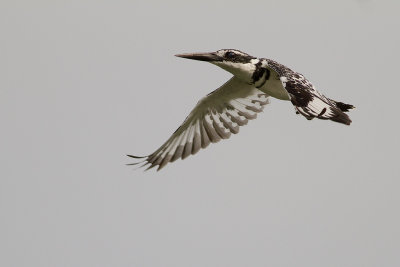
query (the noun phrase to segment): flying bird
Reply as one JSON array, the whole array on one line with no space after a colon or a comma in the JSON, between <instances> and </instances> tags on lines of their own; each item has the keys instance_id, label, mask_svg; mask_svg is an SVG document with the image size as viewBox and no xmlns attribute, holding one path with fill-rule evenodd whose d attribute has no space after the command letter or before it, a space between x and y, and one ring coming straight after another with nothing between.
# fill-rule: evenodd
<instances>
[{"instance_id":1,"label":"flying bird","mask_svg":"<svg viewBox=\"0 0 400 267\"><path fill-rule=\"evenodd\" d=\"M148 166L146 170L158 166L158 171L168 163L174 161L179 158L183 159L198 152L201 148L205 148L211 143L217 142L239 132L239 127L245 125L248 121L256 118L257 113L261 112L271 97L292 102L296 112L309 120L316 118L350 125L351 121L348 115L344 113L352 109L353 105L343 103L328 98L316 90L314 86L304 76L273 60L264 58L257 58L235 49L222 49L215 52L203 53L177 54L177 57L209 62L231 73L233 77L220 87L200 100L181 125L161 147L151 154L143 157L128 155L129 157L142 160L128 165L143 164L139 167Z\"/></svg>"}]
</instances>

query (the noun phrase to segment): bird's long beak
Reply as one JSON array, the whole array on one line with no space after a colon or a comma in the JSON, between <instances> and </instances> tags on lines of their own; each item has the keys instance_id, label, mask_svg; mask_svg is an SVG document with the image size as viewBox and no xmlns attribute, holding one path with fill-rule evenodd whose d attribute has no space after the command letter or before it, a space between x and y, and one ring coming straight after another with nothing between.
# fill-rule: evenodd
<instances>
[{"instance_id":1,"label":"bird's long beak","mask_svg":"<svg viewBox=\"0 0 400 267\"><path fill-rule=\"evenodd\" d=\"M210 53L193 53L179 54L175 55L175 56L183 58L191 59L195 60L211 62L209 61L221 61L222 59L222 58L213 52Z\"/></svg>"}]
</instances>

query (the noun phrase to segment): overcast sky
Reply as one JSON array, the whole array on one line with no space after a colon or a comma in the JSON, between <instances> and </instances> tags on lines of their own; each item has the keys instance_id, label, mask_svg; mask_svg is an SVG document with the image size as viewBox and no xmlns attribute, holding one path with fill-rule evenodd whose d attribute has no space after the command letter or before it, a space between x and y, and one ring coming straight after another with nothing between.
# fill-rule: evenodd
<instances>
[{"instance_id":1,"label":"overcast sky","mask_svg":"<svg viewBox=\"0 0 400 267\"><path fill-rule=\"evenodd\" d=\"M83 266L124 266L153 267L221 266L394 267L400 266L400 242L399 89L400 5L398 1L233 1L222 3L204 0L193 3L185 1L20 1L2 0L0 6L0 266ZM357 106L349 115L353 121L350 127L329 121L316 120L310 121L295 113L291 103L273 99L256 120L241 129L239 134L201 151L195 156L169 164L161 172L136 170L124 164L132 162L125 154L147 155L158 148L180 124L199 99L225 82L230 74L210 64L173 57L176 53L214 51L223 48L236 48L255 56L273 59L305 75L323 93L330 98Z\"/></svg>"}]
</instances>

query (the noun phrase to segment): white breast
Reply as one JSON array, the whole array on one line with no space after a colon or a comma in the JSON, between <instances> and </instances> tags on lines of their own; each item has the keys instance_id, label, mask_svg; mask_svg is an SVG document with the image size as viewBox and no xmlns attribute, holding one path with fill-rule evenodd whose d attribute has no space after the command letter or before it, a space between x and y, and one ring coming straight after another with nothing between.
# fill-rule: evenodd
<instances>
[{"instance_id":1,"label":"white breast","mask_svg":"<svg viewBox=\"0 0 400 267\"><path fill-rule=\"evenodd\" d=\"M276 72L271 72L271 75L268 81L260 88L259 89L264 92L273 97L283 100L290 100L288 93L285 88L284 88L280 79Z\"/></svg>"}]
</instances>

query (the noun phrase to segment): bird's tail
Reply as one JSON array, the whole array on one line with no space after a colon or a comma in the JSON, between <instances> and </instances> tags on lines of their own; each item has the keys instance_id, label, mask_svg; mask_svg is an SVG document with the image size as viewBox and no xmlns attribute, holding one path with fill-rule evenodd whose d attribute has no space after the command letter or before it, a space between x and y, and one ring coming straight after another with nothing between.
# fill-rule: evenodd
<instances>
[{"instance_id":1,"label":"bird's tail","mask_svg":"<svg viewBox=\"0 0 400 267\"><path fill-rule=\"evenodd\" d=\"M326 120L330 120L348 125L352 122L348 115L343 112L347 112L355 106L347 104L340 102L335 101L331 99L321 97L317 97L315 94L314 97L306 106L297 106L295 101L294 104L292 98L292 102L296 107L297 112L301 114L310 120L316 118Z\"/></svg>"},{"instance_id":2,"label":"bird's tail","mask_svg":"<svg viewBox=\"0 0 400 267\"><path fill-rule=\"evenodd\" d=\"M345 104L345 103L332 100L330 100L334 102L338 109L339 108L341 111L346 112L350 111L350 109L354 109L355 107L353 105L349 104Z\"/></svg>"}]
</instances>

